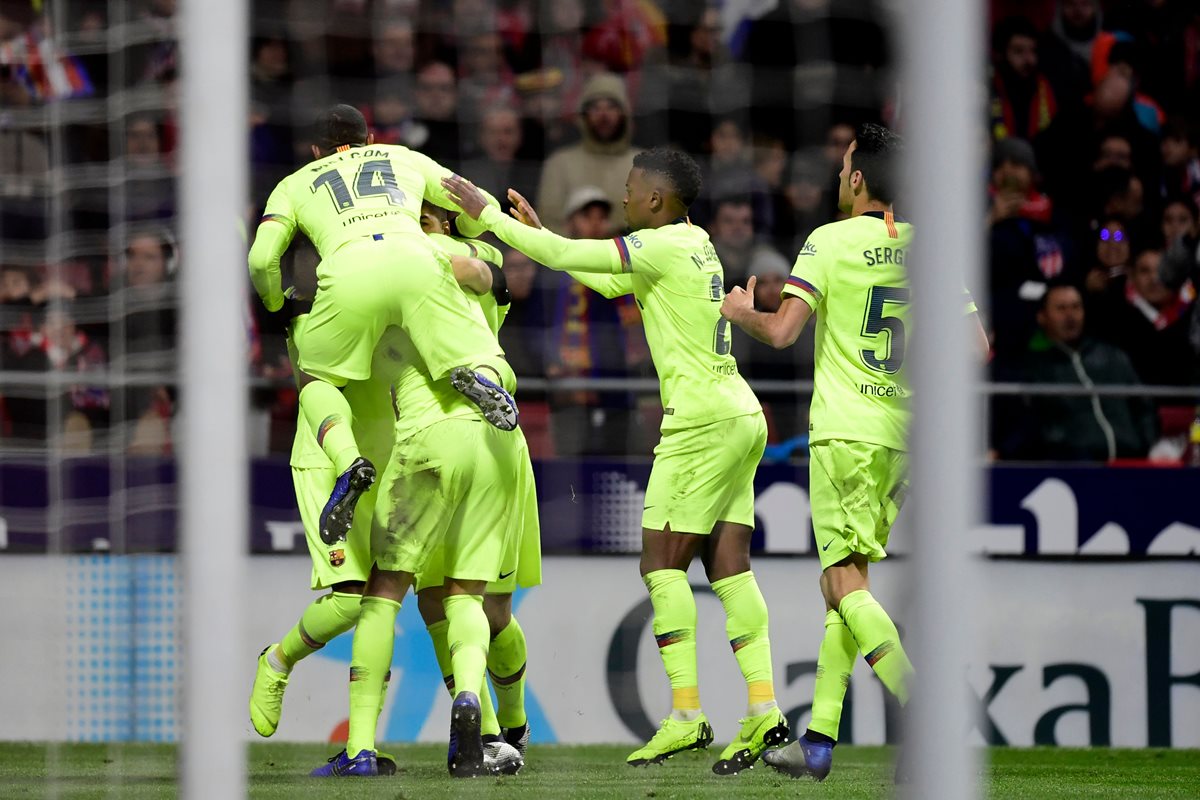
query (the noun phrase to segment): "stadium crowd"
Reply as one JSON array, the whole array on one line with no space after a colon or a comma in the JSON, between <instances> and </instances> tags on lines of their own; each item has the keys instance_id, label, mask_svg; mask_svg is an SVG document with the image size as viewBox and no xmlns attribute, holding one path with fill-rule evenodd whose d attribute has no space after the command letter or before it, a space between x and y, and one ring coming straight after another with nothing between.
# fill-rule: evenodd
<instances>
[{"instance_id":1,"label":"stadium crowd","mask_svg":"<svg viewBox=\"0 0 1200 800\"><path fill-rule=\"evenodd\" d=\"M728 0L710 5L682 0L324 0L320 3L254 0L250 49L251 204L241 222L252 221L277 180L310 158L306 130L316 113L333 101L360 106L378 141L419 149L500 197L512 186L533 200L547 226L576 238L602 238L620 231L624 177L638 148L670 142L702 158L706 185L691 219L708 230L724 265L727 288L757 274L756 304L772 310L796 253L812 229L836 218L836 175L857 124L870 120L905 128L888 21L893 5L882 0ZM1016 383L1196 385L1200 376L1200 320L1194 300L1200 193L1200 6L1183 0L993 0L989 68L980 138L991 158L979 188L987 193L988 281L972 288L993 338L992 378ZM175 242L177 32L174 0L69 0L55 30L39 2L0 1L0 370L66 372L52 392L5 380L0 434L9 445L43 441L50 430L65 430L68 449L123 448L132 453L169 453L175 397L170 378L177 303L204 301L176 296L176 269L197 268ZM651 368L636 303L603 297L506 249L505 268L513 303L501 340L518 375L531 378L649 377ZM992 406L992 450L1001 459L1094 460L1184 457L1195 401L1138 396L1094 398L1084 395L1003 397ZM536 455L648 454L661 414L656 394L558 390L522 393L523 424ZM279 324L247 294L247 320L259 412L273 420L257 449L286 452L295 420L295 397ZM750 381L812 378L812 338L789 350L774 351L735 331L734 353ZM806 428L807 397L764 391L775 457L789 457ZM134 385L72 385L68 373L106 368Z\"/></svg>"}]
</instances>

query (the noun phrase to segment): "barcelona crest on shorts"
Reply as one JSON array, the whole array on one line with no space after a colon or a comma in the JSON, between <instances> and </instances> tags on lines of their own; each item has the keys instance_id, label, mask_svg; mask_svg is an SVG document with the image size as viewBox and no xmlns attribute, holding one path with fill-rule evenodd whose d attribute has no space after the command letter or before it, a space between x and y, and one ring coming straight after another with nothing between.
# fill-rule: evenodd
<instances>
[{"instance_id":1,"label":"barcelona crest on shorts","mask_svg":"<svg viewBox=\"0 0 1200 800\"><path fill-rule=\"evenodd\" d=\"M329 560L332 567L341 567L345 562L345 554L344 549L329 550Z\"/></svg>"}]
</instances>

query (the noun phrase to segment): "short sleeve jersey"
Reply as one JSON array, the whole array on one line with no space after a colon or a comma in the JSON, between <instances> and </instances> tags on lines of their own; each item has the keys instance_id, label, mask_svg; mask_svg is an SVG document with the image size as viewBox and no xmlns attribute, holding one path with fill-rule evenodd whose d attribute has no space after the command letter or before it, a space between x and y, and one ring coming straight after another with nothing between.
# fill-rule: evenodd
<instances>
[{"instance_id":1,"label":"short sleeve jersey","mask_svg":"<svg viewBox=\"0 0 1200 800\"><path fill-rule=\"evenodd\" d=\"M868 212L859 216L818 227L801 249L782 293L807 301L816 314L814 391L810 414L810 441L841 439L873 443L899 450L907 450L906 437L910 417L909 390L905 368L906 338L911 333L907 257L913 234L912 225L877 212Z\"/></svg>"},{"instance_id":2,"label":"short sleeve jersey","mask_svg":"<svg viewBox=\"0 0 1200 800\"><path fill-rule=\"evenodd\" d=\"M729 324L720 314L724 280L722 265L706 231L685 220L653 229L644 229L615 239L613 272L630 273L634 295L643 318L646 338L659 379L664 416L661 427L663 431L695 427L760 411L762 406L740 373L731 351Z\"/></svg>"},{"instance_id":3,"label":"short sleeve jersey","mask_svg":"<svg viewBox=\"0 0 1200 800\"><path fill-rule=\"evenodd\" d=\"M307 164L281 181L268 199L262 221L273 221L287 226L290 236L299 228L311 240L324 259L346 243L375 234L400 233L423 235L418 221L423 197L437 198L438 204L448 203L440 180L451 173L427 156L398 145L369 145L347 148Z\"/></svg>"}]
</instances>

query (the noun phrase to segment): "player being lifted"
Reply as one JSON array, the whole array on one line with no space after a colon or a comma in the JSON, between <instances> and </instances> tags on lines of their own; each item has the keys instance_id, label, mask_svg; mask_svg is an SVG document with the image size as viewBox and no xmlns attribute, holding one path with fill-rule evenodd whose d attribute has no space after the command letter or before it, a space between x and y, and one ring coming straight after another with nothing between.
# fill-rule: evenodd
<instances>
[{"instance_id":1,"label":"player being lifted","mask_svg":"<svg viewBox=\"0 0 1200 800\"><path fill-rule=\"evenodd\" d=\"M697 609L685 570L699 552L713 589L726 610L728 638L748 687L748 712L737 735L712 767L719 774L733 774L752 765L767 747L784 741L788 728L774 697L767 608L748 562L754 519L753 477L765 446L766 427L760 404L739 373L730 349L729 325L718 313L723 294L723 268L706 233L685 218L700 189L701 176L693 159L672 149L653 149L636 156L626 184L625 215L633 234L606 240L569 240L542 228L528 202L513 190L509 194L524 225L489 206L480 190L458 176L445 180L451 199L507 243L547 266L564 271L609 298L633 293L643 314L647 339L660 380L663 409L662 433L645 496L641 572L654 609L653 629L673 693L673 710L650 741L627 758L631 766L659 762L683 750L708 747L714 732L700 709L695 637Z\"/></svg>"},{"instance_id":2,"label":"player being lifted","mask_svg":"<svg viewBox=\"0 0 1200 800\"><path fill-rule=\"evenodd\" d=\"M361 595L370 570L370 533L375 487L363 494L357 505L358 513L345 541L327 545L319 536L319 515L338 474L306 425L298 424L290 459L295 492L313 565L312 589L329 590L306 608L299 622L277 643L268 645L260 655L249 706L251 721L256 731L265 738L274 734L280 721L283 697L295 664L354 626L359 614ZM375 463L383 463L392 449L394 418L390 386L400 367L394 356L393 330L385 333L374 353L369 380L349 382L343 391L353 413L352 428L364 457ZM469 298L490 294L493 281L487 264L472 256L469 245L439 236L444 250L448 242L462 249L451 257L453 275ZM517 670L505 668L508 661L524 666L525 644L518 625L509 613L511 623L498 632L500 641L489 650L489 668L494 650L498 674L504 677ZM488 757L511 771L521 766L521 751L504 746L498 736L485 743ZM523 587L535 583L525 570L540 578L536 515L534 507L532 556L522 552ZM500 693L505 720L524 719L523 697L506 686ZM295 341L308 316L302 313L289 322L288 350L293 367L298 363ZM441 625L429 629L441 665L446 640L443 614ZM511 612L511 588L507 596L488 600L497 610L488 614L500 620L506 609ZM497 717L485 709L484 732L498 735L500 728L490 729ZM394 772L394 760L381 754L378 760L381 773ZM422 215L422 229L426 228L426 215L446 212L425 205ZM479 244L479 254L488 257L487 245Z\"/></svg>"},{"instance_id":3,"label":"player being lifted","mask_svg":"<svg viewBox=\"0 0 1200 800\"><path fill-rule=\"evenodd\" d=\"M300 410L303 418L340 474L320 518L320 536L327 545L344 539L351 525L356 502L375 480L375 466L362 456L350 424L351 412L341 389L350 381L368 379L373 351L388 325L403 327L435 380L447 380L478 407L488 422L507 431L517 427L517 410L505 387L512 388L515 379L496 342L477 312L471 313L448 268L448 257L422 233L418 221L423 196L456 210L439 181L451 173L426 156L397 145L374 145L361 112L350 106L338 105L325 112L317 122L314 161L282 180L270 196L248 259L254 285L269 311L279 310L284 301L278 261L298 229L308 236L322 258L312 311L298 343L301 374Z\"/></svg>"},{"instance_id":4,"label":"player being lifted","mask_svg":"<svg viewBox=\"0 0 1200 800\"><path fill-rule=\"evenodd\" d=\"M722 301L721 314L762 342L781 349L794 343L812 313L817 315L815 383L810 416L810 490L815 539L822 568L820 588L826 604L825 633L819 651L811 719L807 732L795 742L763 757L768 764L793 776L809 775L822 781L830 770L846 690L856 654L860 652L890 692L906 704L911 667L891 618L869 592L868 564L885 558L889 532L907 492L906 441L909 419L908 387L905 370L905 336L911 325L907 255L914 228L893 215L901 140L881 125L863 125L844 155L839 180L839 208L851 218L816 228L799 252L779 309L772 314L753 310L754 276L745 289L736 288ZM986 352L986 339L976 316L973 324ZM967 314L975 312L968 295Z\"/></svg>"}]
</instances>

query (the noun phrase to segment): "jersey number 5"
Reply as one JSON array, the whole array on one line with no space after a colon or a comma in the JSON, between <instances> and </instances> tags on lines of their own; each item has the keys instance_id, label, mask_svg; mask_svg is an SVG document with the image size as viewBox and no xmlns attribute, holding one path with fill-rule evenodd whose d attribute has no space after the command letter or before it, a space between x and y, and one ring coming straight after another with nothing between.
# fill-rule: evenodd
<instances>
[{"instance_id":1,"label":"jersey number 5","mask_svg":"<svg viewBox=\"0 0 1200 800\"><path fill-rule=\"evenodd\" d=\"M864 363L871 369L890 374L896 373L901 368L905 353L905 329L903 320L899 317L886 315L887 304L908 305L911 291L907 288L882 286L873 286L869 291L861 332L862 336L875 338L886 332L887 337L882 350L861 350L860 355Z\"/></svg>"},{"instance_id":2,"label":"jersey number 5","mask_svg":"<svg viewBox=\"0 0 1200 800\"><path fill-rule=\"evenodd\" d=\"M406 198L404 192L400 189L390 161L384 160L373 160L362 163L355 179L355 195L360 199L383 195L391 205L403 205ZM337 169L331 169L319 175L313 183L311 188L314 193L323 185L328 188L331 199L339 213L354 208L355 203L345 182Z\"/></svg>"}]
</instances>

